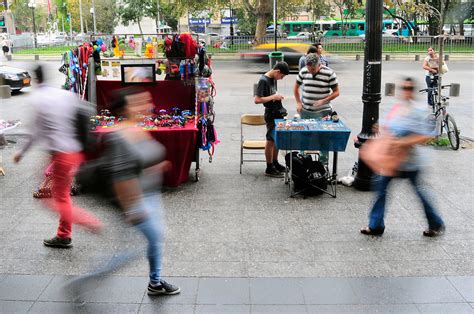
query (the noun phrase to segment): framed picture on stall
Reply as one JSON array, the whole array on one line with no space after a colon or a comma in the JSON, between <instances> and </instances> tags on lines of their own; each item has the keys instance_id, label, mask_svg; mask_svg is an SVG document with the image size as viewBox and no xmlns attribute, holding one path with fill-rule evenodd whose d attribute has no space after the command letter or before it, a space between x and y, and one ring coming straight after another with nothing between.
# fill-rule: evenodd
<instances>
[{"instance_id":1,"label":"framed picture on stall","mask_svg":"<svg viewBox=\"0 0 474 314\"><path fill-rule=\"evenodd\" d=\"M155 64L128 64L126 65L121 65L121 71L122 83L127 84L153 84L156 82L155 69Z\"/></svg>"}]
</instances>

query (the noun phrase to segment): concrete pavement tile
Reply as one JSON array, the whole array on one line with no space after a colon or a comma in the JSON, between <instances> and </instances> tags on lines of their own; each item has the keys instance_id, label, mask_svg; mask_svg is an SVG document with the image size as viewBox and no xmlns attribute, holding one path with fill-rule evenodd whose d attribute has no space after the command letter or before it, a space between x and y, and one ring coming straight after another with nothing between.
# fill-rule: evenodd
<instances>
[{"instance_id":1,"label":"concrete pavement tile","mask_svg":"<svg viewBox=\"0 0 474 314\"><path fill-rule=\"evenodd\" d=\"M45 288L46 288L53 278L52 276L44 276L30 275L26 276L22 275L8 275L5 279L0 282L0 300L36 300Z\"/></svg>"},{"instance_id":2,"label":"concrete pavement tile","mask_svg":"<svg viewBox=\"0 0 474 314\"><path fill-rule=\"evenodd\" d=\"M402 279L386 277L382 278L368 277L363 278L349 278L347 279L351 286L358 300L357 304L391 304L412 303L413 299L410 294L401 283Z\"/></svg>"},{"instance_id":3,"label":"concrete pavement tile","mask_svg":"<svg viewBox=\"0 0 474 314\"><path fill-rule=\"evenodd\" d=\"M194 314L194 310L195 306L194 305L176 304L142 304L140 307L139 313L149 313L172 314Z\"/></svg>"},{"instance_id":4,"label":"concrete pavement tile","mask_svg":"<svg viewBox=\"0 0 474 314\"><path fill-rule=\"evenodd\" d=\"M82 306L78 304L65 302L54 302L36 301L28 312L29 313L51 313L55 314L70 313L79 313L84 314L89 313L87 305Z\"/></svg>"},{"instance_id":5,"label":"concrete pavement tile","mask_svg":"<svg viewBox=\"0 0 474 314\"><path fill-rule=\"evenodd\" d=\"M468 240L462 241L456 240L458 241L446 241L442 243L440 243L441 246L451 258L456 259L473 259L474 255L474 240Z\"/></svg>"},{"instance_id":6,"label":"concrete pavement tile","mask_svg":"<svg viewBox=\"0 0 474 314\"><path fill-rule=\"evenodd\" d=\"M210 305L215 304L219 304L223 305L228 304L241 305L246 304L250 304L249 285L249 278L200 278L197 298L196 300L196 304L206 304Z\"/></svg>"},{"instance_id":7,"label":"concrete pavement tile","mask_svg":"<svg viewBox=\"0 0 474 314\"><path fill-rule=\"evenodd\" d=\"M155 303L178 304L186 304L190 305L195 304L198 291L198 286L199 278L194 278L186 277L188 278L178 277L168 277L163 279L170 283L179 287L181 291L179 294L170 296L150 296L146 294L145 295L141 303Z\"/></svg>"},{"instance_id":8,"label":"concrete pavement tile","mask_svg":"<svg viewBox=\"0 0 474 314\"><path fill-rule=\"evenodd\" d=\"M112 303L141 303L148 283L148 279L143 277L125 277L111 276L101 279L93 279L74 287L79 291L74 295L80 295L80 300L89 303L99 302Z\"/></svg>"},{"instance_id":9,"label":"concrete pavement tile","mask_svg":"<svg viewBox=\"0 0 474 314\"><path fill-rule=\"evenodd\" d=\"M344 278L302 278L301 283L306 304L357 304L358 299L354 293L348 280Z\"/></svg>"},{"instance_id":10,"label":"concrete pavement tile","mask_svg":"<svg viewBox=\"0 0 474 314\"><path fill-rule=\"evenodd\" d=\"M377 247L374 252L377 257L382 260L392 261L399 260L435 260L450 259L449 255L446 252L441 246L435 242L417 241L384 241L383 245Z\"/></svg>"},{"instance_id":11,"label":"concrete pavement tile","mask_svg":"<svg viewBox=\"0 0 474 314\"><path fill-rule=\"evenodd\" d=\"M19 301L0 301L0 308L2 313L16 313L21 314L19 313L24 313L26 314L33 304L35 302Z\"/></svg>"},{"instance_id":12,"label":"concrete pavement tile","mask_svg":"<svg viewBox=\"0 0 474 314\"><path fill-rule=\"evenodd\" d=\"M273 242L258 240L260 241L249 241L247 247L250 261L255 262L309 262L314 261L315 255L309 242L304 240L291 242Z\"/></svg>"},{"instance_id":13,"label":"concrete pavement tile","mask_svg":"<svg viewBox=\"0 0 474 314\"><path fill-rule=\"evenodd\" d=\"M165 252L167 252L170 261L206 261L217 262L221 261L228 262L236 262L248 260L248 252L245 243L228 241L224 242L196 242L166 242Z\"/></svg>"},{"instance_id":14,"label":"concrete pavement tile","mask_svg":"<svg viewBox=\"0 0 474 314\"><path fill-rule=\"evenodd\" d=\"M252 305L251 308L251 313L254 314L261 314L282 313L307 313L307 310L305 305Z\"/></svg>"},{"instance_id":15,"label":"concrete pavement tile","mask_svg":"<svg viewBox=\"0 0 474 314\"><path fill-rule=\"evenodd\" d=\"M309 247L313 250L314 254L315 261L375 261L379 259L375 253L372 247L363 242L312 242L312 245Z\"/></svg>"},{"instance_id":16,"label":"concrete pavement tile","mask_svg":"<svg viewBox=\"0 0 474 314\"><path fill-rule=\"evenodd\" d=\"M420 313L425 314L431 313L444 314L456 313L459 314L469 314L474 313L474 309L467 303L441 303L437 304L416 304L416 306L420 312Z\"/></svg>"},{"instance_id":17,"label":"concrete pavement tile","mask_svg":"<svg viewBox=\"0 0 474 314\"><path fill-rule=\"evenodd\" d=\"M70 302L74 300L71 293L67 286L68 283L76 277L73 276L54 276L47 288L42 292L37 301L60 302Z\"/></svg>"},{"instance_id":18,"label":"concrete pavement tile","mask_svg":"<svg viewBox=\"0 0 474 314\"><path fill-rule=\"evenodd\" d=\"M324 314L357 313L363 314L370 313L379 313L410 314L418 314L419 312L415 305L411 304L391 304L389 305L308 305L307 308L309 314L324 313Z\"/></svg>"},{"instance_id":19,"label":"concrete pavement tile","mask_svg":"<svg viewBox=\"0 0 474 314\"><path fill-rule=\"evenodd\" d=\"M249 261L249 269L248 273L250 277L318 277L322 277L327 276L328 272L325 265L320 265L320 263L308 262L302 262L298 261L294 262L281 262L277 261L271 262L261 262Z\"/></svg>"},{"instance_id":20,"label":"concrete pavement tile","mask_svg":"<svg viewBox=\"0 0 474 314\"><path fill-rule=\"evenodd\" d=\"M448 277L447 278L456 289L463 297L467 302L474 302L474 276L461 276L457 277L452 276Z\"/></svg>"},{"instance_id":21,"label":"concrete pavement tile","mask_svg":"<svg viewBox=\"0 0 474 314\"><path fill-rule=\"evenodd\" d=\"M198 314L218 313L227 314L225 313L242 314L249 314L251 313L250 309L250 305L196 305L195 312L193 313Z\"/></svg>"},{"instance_id":22,"label":"concrete pavement tile","mask_svg":"<svg viewBox=\"0 0 474 314\"><path fill-rule=\"evenodd\" d=\"M291 304L296 305L304 305L304 299L300 279L294 278L250 278L250 298L251 304L267 304L271 305L282 304L287 305Z\"/></svg>"},{"instance_id":23,"label":"concrete pavement tile","mask_svg":"<svg viewBox=\"0 0 474 314\"><path fill-rule=\"evenodd\" d=\"M416 261L412 260L408 261L385 261L389 266L391 271L386 275L396 274L399 276L429 276L452 275L463 275L468 274L468 266L465 265L470 261L456 260L451 260L420 260Z\"/></svg>"},{"instance_id":24,"label":"concrete pavement tile","mask_svg":"<svg viewBox=\"0 0 474 314\"><path fill-rule=\"evenodd\" d=\"M316 262L316 265L318 265L324 269L325 273L322 277L369 277L374 276L378 277L383 276L389 276L392 272L389 264L385 261L357 261L324 261Z\"/></svg>"},{"instance_id":25,"label":"concrete pavement tile","mask_svg":"<svg viewBox=\"0 0 474 314\"><path fill-rule=\"evenodd\" d=\"M163 276L195 276L202 277L211 274L216 277L248 277L248 266L247 262L210 262L196 261L184 262L173 260L163 260Z\"/></svg>"},{"instance_id":26,"label":"concrete pavement tile","mask_svg":"<svg viewBox=\"0 0 474 314\"><path fill-rule=\"evenodd\" d=\"M398 284L402 286L405 290L410 293L414 303L434 303L465 302L465 301L458 291L454 288L450 281L445 277L401 277Z\"/></svg>"}]
</instances>

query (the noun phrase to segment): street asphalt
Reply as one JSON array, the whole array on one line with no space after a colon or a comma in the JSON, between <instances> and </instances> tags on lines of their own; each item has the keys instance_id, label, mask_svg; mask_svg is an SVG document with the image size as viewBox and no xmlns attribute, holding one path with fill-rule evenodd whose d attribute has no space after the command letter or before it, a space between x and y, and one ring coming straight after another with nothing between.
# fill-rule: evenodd
<instances>
[{"instance_id":1,"label":"street asphalt","mask_svg":"<svg viewBox=\"0 0 474 314\"><path fill-rule=\"evenodd\" d=\"M193 182L194 164L190 170L190 181L177 188L165 188L162 195L166 216L166 239L163 261L163 278L182 287L182 295L151 298L145 295L148 267L145 255L117 272L102 284L96 284L85 294L85 306L73 304L63 285L71 278L85 273L95 265L105 261L118 250L143 246L144 241L122 222L117 210L102 198L85 194L72 198L77 205L92 211L104 221L106 228L100 237L76 227L71 250L57 250L44 247L41 240L54 235L58 219L31 196L40 183L46 155L37 146L18 166L12 163L13 152L24 142L31 114L27 100L31 87L0 102L0 119L22 119L23 125L7 134L7 138L18 142L0 150L6 174L0 180L0 312L36 313L97 312L226 313L474 313L473 157L473 98L474 67L472 61L451 61L443 83L461 83L461 96L450 99L449 112L454 116L463 137L462 147L457 152L446 148L426 147L430 163L424 172L422 181L446 222L447 232L439 238L424 238L421 232L427 227L420 202L406 181L397 181L392 184L387 213L385 234L378 238L361 235L359 229L367 224L367 212L373 197L372 192L362 192L339 184L337 198L326 196L290 198L288 188L283 179L264 177L264 163L245 163L239 175L240 135L240 116L245 113L263 113L262 106L253 104L252 90L260 75L255 66L233 61L214 61L213 76L217 90L215 102L217 132L220 141L210 164L207 152L201 153L200 182ZM342 95L333 102L333 107L352 131L351 138L360 132L362 111L362 61L346 61L333 65L339 80ZM410 61L383 61L382 94L386 83L395 83L405 76L416 77L422 87L424 75L420 62ZM339 177L348 175L359 153L350 140L344 153L339 154ZM292 92L296 74L291 74L278 84L279 92L286 96L284 104L291 116L296 112ZM64 81L57 62L47 62L52 84L58 86ZM398 100L394 97L383 97L380 107L381 117ZM32 69L33 62L11 62L15 66ZM248 136L264 136L264 128L255 128Z\"/></svg>"}]
</instances>

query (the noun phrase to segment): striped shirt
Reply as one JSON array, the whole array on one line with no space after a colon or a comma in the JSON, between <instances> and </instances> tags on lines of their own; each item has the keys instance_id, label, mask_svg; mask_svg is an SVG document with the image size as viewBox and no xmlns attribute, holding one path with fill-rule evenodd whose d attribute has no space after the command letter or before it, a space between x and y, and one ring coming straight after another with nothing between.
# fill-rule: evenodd
<instances>
[{"instance_id":1,"label":"striped shirt","mask_svg":"<svg viewBox=\"0 0 474 314\"><path fill-rule=\"evenodd\" d=\"M325 66L321 66L320 71L314 76L310 73L306 67L302 68L297 77L296 83L301 86L303 108L310 110L317 110L313 106L317 100L323 99L330 95L333 88L337 87L338 81L335 72L331 69Z\"/></svg>"}]
</instances>

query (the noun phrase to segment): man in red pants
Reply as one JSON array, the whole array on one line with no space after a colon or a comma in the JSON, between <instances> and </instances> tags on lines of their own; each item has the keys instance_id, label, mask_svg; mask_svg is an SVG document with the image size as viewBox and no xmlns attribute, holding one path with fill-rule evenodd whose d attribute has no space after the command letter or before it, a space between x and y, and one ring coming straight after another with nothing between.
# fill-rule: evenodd
<instances>
[{"instance_id":1,"label":"man in red pants","mask_svg":"<svg viewBox=\"0 0 474 314\"><path fill-rule=\"evenodd\" d=\"M61 215L56 237L43 240L44 246L60 248L72 248L72 224L78 224L83 225L93 231L99 231L102 225L99 219L82 209L73 207L70 195L70 188L75 172L83 160L82 145L79 140L75 124L80 103L77 95L67 91L49 87L44 82L43 68L39 65L35 70L38 87L30 100L34 110L34 115L32 135L22 150L15 155L14 161L19 162L30 147L37 142L42 142L46 149L50 153L53 164L53 178L52 183L53 209Z\"/></svg>"}]
</instances>

